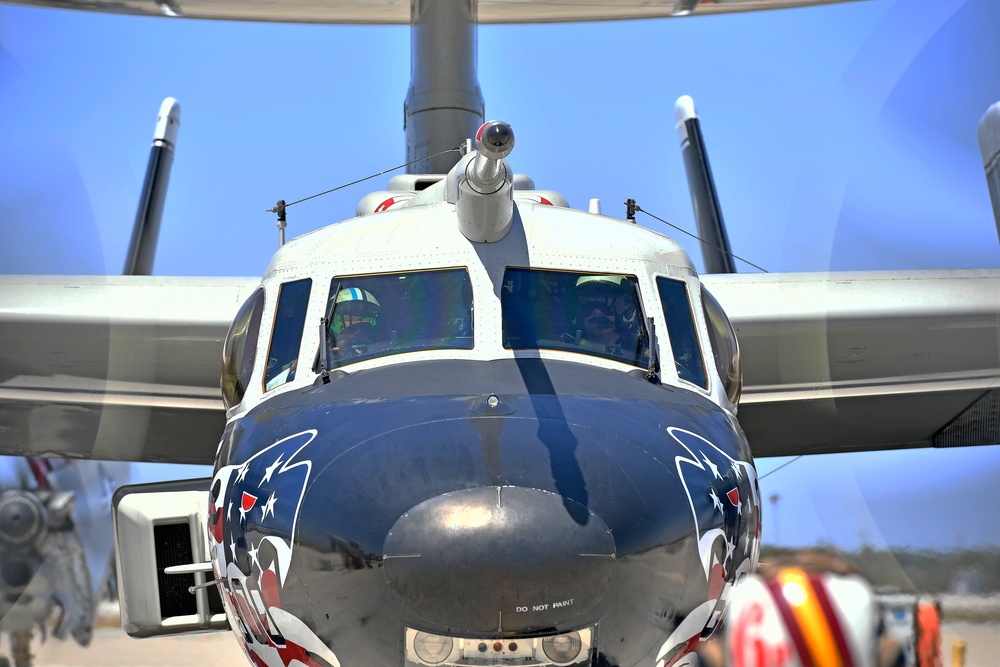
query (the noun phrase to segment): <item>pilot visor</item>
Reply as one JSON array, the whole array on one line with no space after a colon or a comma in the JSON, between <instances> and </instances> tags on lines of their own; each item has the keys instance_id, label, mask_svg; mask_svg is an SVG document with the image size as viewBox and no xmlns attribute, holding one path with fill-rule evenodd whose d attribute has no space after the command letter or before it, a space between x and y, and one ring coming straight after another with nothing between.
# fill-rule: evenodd
<instances>
[{"instance_id":1,"label":"pilot visor","mask_svg":"<svg viewBox=\"0 0 1000 667\"><path fill-rule=\"evenodd\" d=\"M603 315L612 316L616 313L613 305L605 301L595 298L580 301L580 308L584 313L588 314L595 310L599 310Z\"/></svg>"},{"instance_id":2,"label":"pilot visor","mask_svg":"<svg viewBox=\"0 0 1000 667\"><path fill-rule=\"evenodd\" d=\"M338 315L335 319L334 327L334 331L339 332L357 324L366 323L374 325L376 320L375 316L346 315L342 317Z\"/></svg>"},{"instance_id":3,"label":"pilot visor","mask_svg":"<svg viewBox=\"0 0 1000 667\"><path fill-rule=\"evenodd\" d=\"M337 306L331 325L331 330L338 334L351 327L363 323L372 326L376 325L378 313L375 309L363 303L342 303Z\"/></svg>"}]
</instances>

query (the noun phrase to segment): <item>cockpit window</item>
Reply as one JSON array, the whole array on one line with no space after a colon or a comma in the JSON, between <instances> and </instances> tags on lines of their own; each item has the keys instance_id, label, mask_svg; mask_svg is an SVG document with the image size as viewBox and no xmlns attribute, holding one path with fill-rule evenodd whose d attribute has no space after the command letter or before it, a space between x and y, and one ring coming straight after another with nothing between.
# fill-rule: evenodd
<instances>
[{"instance_id":1,"label":"cockpit window","mask_svg":"<svg viewBox=\"0 0 1000 667\"><path fill-rule=\"evenodd\" d=\"M691 303L685 282L657 276L656 282L667 326L668 334L678 375L681 379L704 388L708 389L708 380L700 346Z\"/></svg>"},{"instance_id":2,"label":"cockpit window","mask_svg":"<svg viewBox=\"0 0 1000 667\"><path fill-rule=\"evenodd\" d=\"M742 382L741 359L735 329L719 303L715 298L703 285L701 292L710 341L713 349L715 363L729 400L734 404L738 403L741 394Z\"/></svg>"},{"instance_id":3,"label":"cockpit window","mask_svg":"<svg viewBox=\"0 0 1000 667\"><path fill-rule=\"evenodd\" d=\"M305 279L282 284L279 292L264 381L266 392L294 379L296 371L311 286L311 279Z\"/></svg>"},{"instance_id":4,"label":"cockpit window","mask_svg":"<svg viewBox=\"0 0 1000 667\"><path fill-rule=\"evenodd\" d=\"M572 351L616 360L642 367L648 366L647 336L638 300L637 279L632 276L591 274L517 268L508 268L505 272L501 293L504 347L510 349L547 349Z\"/></svg>"},{"instance_id":5,"label":"cockpit window","mask_svg":"<svg viewBox=\"0 0 1000 667\"><path fill-rule=\"evenodd\" d=\"M338 276L332 280L327 306L327 314L330 321L327 333L330 368L336 368L361 360L415 351L441 349L473 349L473 306L471 281L466 268L447 269L361 276Z\"/></svg>"},{"instance_id":6,"label":"cockpit window","mask_svg":"<svg viewBox=\"0 0 1000 667\"><path fill-rule=\"evenodd\" d=\"M253 369L264 302L264 288L258 288L239 309L230 328L224 345L221 387L226 408L230 408L240 403L247 389Z\"/></svg>"}]
</instances>

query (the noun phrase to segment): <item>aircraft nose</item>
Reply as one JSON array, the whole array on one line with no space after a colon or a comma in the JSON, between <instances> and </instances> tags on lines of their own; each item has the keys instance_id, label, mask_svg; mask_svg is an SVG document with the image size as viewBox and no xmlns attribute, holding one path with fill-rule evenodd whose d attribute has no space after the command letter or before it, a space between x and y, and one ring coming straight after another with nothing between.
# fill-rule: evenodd
<instances>
[{"instance_id":1,"label":"aircraft nose","mask_svg":"<svg viewBox=\"0 0 1000 667\"><path fill-rule=\"evenodd\" d=\"M599 602L608 586L615 560L615 541L609 528L596 514L580 504L568 513L566 504L574 502L554 493L516 486L487 486L446 493L423 501L402 515L387 533L384 548L384 570L391 592L410 611L431 622L471 633L510 632L551 628L578 616ZM585 522L573 518L585 515Z\"/></svg>"}]
</instances>

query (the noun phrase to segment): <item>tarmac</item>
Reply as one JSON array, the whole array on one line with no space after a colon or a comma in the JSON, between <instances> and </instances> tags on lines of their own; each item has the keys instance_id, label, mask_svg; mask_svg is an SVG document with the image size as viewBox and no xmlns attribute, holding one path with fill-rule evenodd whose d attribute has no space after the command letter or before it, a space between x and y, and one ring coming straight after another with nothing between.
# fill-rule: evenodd
<instances>
[{"instance_id":1,"label":"tarmac","mask_svg":"<svg viewBox=\"0 0 1000 667\"><path fill-rule=\"evenodd\" d=\"M85 649L70 641L53 640L34 645L35 667L207 667L246 667L250 664L238 646L231 632L217 632L165 638L131 639L119 627L101 627L96 630L91 646ZM997 667L1000 654L1000 625L993 623L946 622L942 629L942 666L952 667L952 646L956 640L966 641L967 646L964 667ZM5 653L9 648L5 638L0 650Z\"/></svg>"}]
</instances>

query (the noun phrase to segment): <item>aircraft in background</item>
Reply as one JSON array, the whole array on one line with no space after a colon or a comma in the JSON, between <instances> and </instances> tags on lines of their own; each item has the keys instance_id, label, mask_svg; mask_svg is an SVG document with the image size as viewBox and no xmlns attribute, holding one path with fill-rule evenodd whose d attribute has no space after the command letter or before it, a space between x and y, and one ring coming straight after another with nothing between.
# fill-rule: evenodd
<instances>
[{"instance_id":1,"label":"aircraft in background","mask_svg":"<svg viewBox=\"0 0 1000 667\"><path fill-rule=\"evenodd\" d=\"M31 646L35 630L45 641L51 628L52 636L62 640L71 637L82 646L90 645L97 604L106 591L113 564L113 535L108 509L114 489L132 480L129 463L98 461L68 461L61 459L1 457L0 462L0 554L0 631L8 635L10 658L0 656L0 664L27 667L32 661Z\"/></svg>"},{"instance_id":2,"label":"aircraft in background","mask_svg":"<svg viewBox=\"0 0 1000 667\"><path fill-rule=\"evenodd\" d=\"M277 253L263 279L9 277L0 298L0 326L12 344L0 365L25 390L1 404L12 431L6 450L116 459L215 463L215 478L123 490L116 497L123 622L137 636L230 627L254 664L381 664L684 665L692 648L719 628L733 583L753 571L760 538L760 501L752 455L997 442L977 425L996 410L998 280L997 271L715 276L701 280L683 251L669 239L628 222L566 208L561 196L513 173L506 159L515 147L510 125L484 122L469 49L475 42L475 15L465 3L414 3L414 80L407 106L408 152L416 168L360 202L357 218L294 239ZM219 345L224 336L223 413L213 395ZM51 417L52 429L31 431L40 413ZM192 16L191 7L171 5L168 13ZM433 66L441 55L458 72Z\"/></svg>"}]
</instances>

